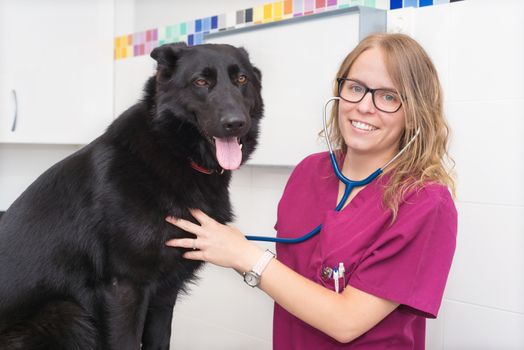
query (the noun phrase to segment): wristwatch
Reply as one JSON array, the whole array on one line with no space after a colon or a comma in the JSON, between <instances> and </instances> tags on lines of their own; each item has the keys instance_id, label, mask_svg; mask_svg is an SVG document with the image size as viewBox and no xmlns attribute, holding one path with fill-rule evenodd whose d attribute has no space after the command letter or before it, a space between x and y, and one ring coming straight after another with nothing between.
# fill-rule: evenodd
<instances>
[{"instance_id":1,"label":"wristwatch","mask_svg":"<svg viewBox=\"0 0 524 350\"><path fill-rule=\"evenodd\" d=\"M243 273L244 280L249 286L254 287L258 286L260 282L260 278L262 273L265 269L269 263L276 255L269 250L266 250L262 256L253 267L250 271Z\"/></svg>"}]
</instances>

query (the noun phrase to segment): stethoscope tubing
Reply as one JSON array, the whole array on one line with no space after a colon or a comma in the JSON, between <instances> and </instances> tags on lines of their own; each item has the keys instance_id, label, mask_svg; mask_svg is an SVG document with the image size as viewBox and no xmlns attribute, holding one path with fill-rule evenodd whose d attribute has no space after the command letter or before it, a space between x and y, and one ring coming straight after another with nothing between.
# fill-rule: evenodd
<instances>
[{"instance_id":1,"label":"stethoscope tubing","mask_svg":"<svg viewBox=\"0 0 524 350\"><path fill-rule=\"evenodd\" d=\"M378 169L363 180L357 181L349 179L342 174L339 167L332 147L330 142L327 127L327 106L332 102L340 99L340 97L331 97L325 102L323 110L323 125L324 135L329 151L330 160L334 171L337 177L345 185L345 189L341 199L336 206L335 211L340 211L344 206L351 192L355 187L359 187L367 185L375 179L382 173L384 169L396 160L411 144L420 133L420 129L417 129L416 133L406 145L389 161L385 165ZM308 233L302 236L295 238L286 238L263 236L259 236L245 235L246 239L254 241L260 241L289 244L294 244L303 242L318 234L321 231L322 223Z\"/></svg>"}]
</instances>

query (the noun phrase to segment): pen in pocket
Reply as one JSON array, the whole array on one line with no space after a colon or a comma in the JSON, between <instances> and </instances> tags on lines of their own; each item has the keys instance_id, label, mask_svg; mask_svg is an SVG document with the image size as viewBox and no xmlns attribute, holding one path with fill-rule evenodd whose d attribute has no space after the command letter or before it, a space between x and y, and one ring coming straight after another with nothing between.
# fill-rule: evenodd
<instances>
[{"instance_id":1,"label":"pen in pocket","mask_svg":"<svg viewBox=\"0 0 524 350\"><path fill-rule=\"evenodd\" d=\"M342 279L340 289L341 293L344 290L345 286L345 270L344 263L342 262L340 262L338 268L338 272L339 278L341 278Z\"/></svg>"},{"instance_id":2,"label":"pen in pocket","mask_svg":"<svg viewBox=\"0 0 524 350\"><path fill-rule=\"evenodd\" d=\"M339 293L339 275L338 268L336 267L334 267L333 272L333 276L335 291L337 293Z\"/></svg>"}]
</instances>

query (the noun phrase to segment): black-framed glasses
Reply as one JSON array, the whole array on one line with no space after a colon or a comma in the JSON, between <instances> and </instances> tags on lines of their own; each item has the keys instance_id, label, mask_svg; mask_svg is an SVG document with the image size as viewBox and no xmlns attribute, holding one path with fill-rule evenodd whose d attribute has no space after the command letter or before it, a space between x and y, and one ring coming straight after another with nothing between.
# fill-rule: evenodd
<instances>
[{"instance_id":1,"label":"black-framed glasses","mask_svg":"<svg viewBox=\"0 0 524 350\"><path fill-rule=\"evenodd\" d=\"M385 89L372 89L357 81L346 78L337 78L338 86L338 96L344 100L351 103L357 103L363 100L363 99L369 91L372 95L372 100L375 107L379 110L386 113L395 113L401 108L402 102L399 94L393 90Z\"/></svg>"}]
</instances>

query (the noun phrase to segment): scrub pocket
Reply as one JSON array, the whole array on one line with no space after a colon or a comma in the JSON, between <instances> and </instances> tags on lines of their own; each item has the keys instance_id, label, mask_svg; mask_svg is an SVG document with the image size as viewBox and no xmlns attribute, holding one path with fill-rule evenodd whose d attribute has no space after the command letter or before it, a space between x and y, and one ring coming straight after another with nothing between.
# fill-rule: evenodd
<instances>
[{"instance_id":1,"label":"scrub pocket","mask_svg":"<svg viewBox=\"0 0 524 350\"><path fill-rule=\"evenodd\" d=\"M323 286L333 291L336 291L336 285L335 280L333 277L333 267L327 266L321 266L318 270L316 276L316 281ZM338 292L341 293L345 288L347 284L350 274L347 270L343 275L338 277Z\"/></svg>"},{"instance_id":2,"label":"scrub pocket","mask_svg":"<svg viewBox=\"0 0 524 350\"><path fill-rule=\"evenodd\" d=\"M345 213L331 211L327 213L314 255L316 261L315 268L315 281L318 283L331 290L336 291L335 281L333 278L333 270L343 263L345 272L343 276L339 276L339 292L343 291L349 280L349 278L362 254L362 245L356 243L350 227L348 220L343 217Z\"/></svg>"}]
</instances>

